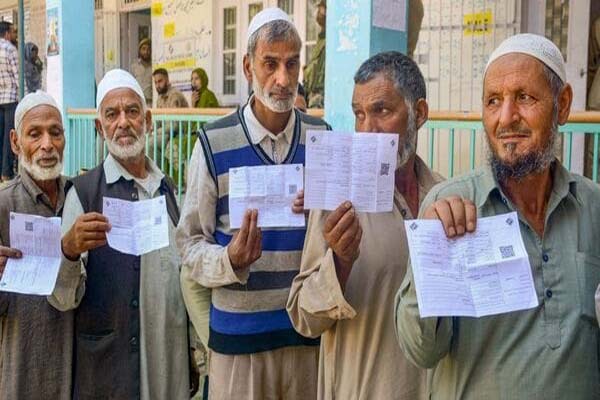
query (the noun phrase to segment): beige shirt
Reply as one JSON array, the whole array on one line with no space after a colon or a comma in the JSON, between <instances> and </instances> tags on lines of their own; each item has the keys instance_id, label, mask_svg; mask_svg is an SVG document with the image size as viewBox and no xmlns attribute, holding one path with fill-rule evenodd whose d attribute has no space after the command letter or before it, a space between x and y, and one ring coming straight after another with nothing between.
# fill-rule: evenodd
<instances>
[{"instance_id":1,"label":"beige shirt","mask_svg":"<svg viewBox=\"0 0 600 400\"><path fill-rule=\"evenodd\" d=\"M157 104L157 108L188 108L189 106L187 101L183 94L177 89L170 85L166 93L158 96Z\"/></svg>"},{"instance_id":2,"label":"beige shirt","mask_svg":"<svg viewBox=\"0 0 600 400\"><path fill-rule=\"evenodd\" d=\"M151 63L145 64L139 59L132 63L131 68L131 72L140 85L143 91L145 99L147 104L152 105L152 67Z\"/></svg>"},{"instance_id":3,"label":"beige shirt","mask_svg":"<svg viewBox=\"0 0 600 400\"><path fill-rule=\"evenodd\" d=\"M179 271L180 259L175 247L175 227L169 217L169 238L170 246L141 255L140 292L140 360L141 364L140 391L142 400L161 399L189 399L189 367L188 324L179 281ZM78 262L70 261L64 257L55 289L49 300L58 309L73 309L78 306L85 292L85 268L88 254L84 252ZM144 179L135 178L110 155L104 160L104 170L107 183L116 182L121 176L128 180L133 180L138 191L140 201L160 196L159 188L163 174L151 160L147 159L148 178ZM85 212L73 186L67 194L63 213L62 228L63 234L69 230L76 219Z\"/></svg>"},{"instance_id":4,"label":"beige shirt","mask_svg":"<svg viewBox=\"0 0 600 400\"><path fill-rule=\"evenodd\" d=\"M203 344L208 345L208 328L210 301L210 292L207 288L223 286L234 283L246 283L249 270L234 271L232 267L225 247L216 244L214 237L216 226L216 208L218 197L217 188L207 166L201 144L197 141L190 162L187 192L176 234L177 246L182 257L182 290L190 318ZM261 125L252 111L251 107L246 107L243 114L253 144L257 144L276 162L281 163L289 151L296 119L295 112L291 113L290 118L285 128L281 133L274 135Z\"/></svg>"},{"instance_id":5,"label":"beige shirt","mask_svg":"<svg viewBox=\"0 0 600 400\"><path fill-rule=\"evenodd\" d=\"M358 217L363 231L359 257L354 264L343 293L336 275L332 251L327 245L322 234L323 226L330 211L313 210L310 214L300 273L294 280L287 305L287 309L295 329L306 337L321 337L318 398L323 400L344 399L391 399L414 400L422 398L425 393L425 372L416 368L405 359L394 337L394 320L391 314L395 295L405 275L408 252L404 220L413 218L406 202L399 192L395 190L393 211L386 213L359 213ZM442 179L433 174L417 156L415 167L419 188L419 201L423 200L431 187Z\"/></svg>"}]
</instances>

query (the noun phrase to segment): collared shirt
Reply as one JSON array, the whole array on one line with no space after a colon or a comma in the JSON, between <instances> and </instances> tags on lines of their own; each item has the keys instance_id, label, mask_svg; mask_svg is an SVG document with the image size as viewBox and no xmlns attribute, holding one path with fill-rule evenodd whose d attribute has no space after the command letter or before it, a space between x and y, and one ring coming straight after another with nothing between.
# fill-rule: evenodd
<instances>
[{"instance_id":1,"label":"collared shirt","mask_svg":"<svg viewBox=\"0 0 600 400\"><path fill-rule=\"evenodd\" d=\"M600 281L600 248L597 241L600 235L600 187L583 177L569 173L556 161L552 167L553 185L547 207L544 232L541 238L501 190L488 166L434 187L421 206L421 212L437 199L455 195L470 199L476 204L479 218L515 211L519 214L520 229L530 261L539 306L532 309L479 318L420 318L411 267L397 297L395 316L400 345L409 359L421 366L430 368L431 399L553 399L588 400L600 398L600 334L594 308L594 293Z\"/></svg>"},{"instance_id":2,"label":"collared shirt","mask_svg":"<svg viewBox=\"0 0 600 400\"><path fill-rule=\"evenodd\" d=\"M16 47L8 40L0 38L0 104L6 104L16 102L18 101L18 55Z\"/></svg>"},{"instance_id":3,"label":"collared shirt","mask_svg":"<svg viewBox=\"0 0 600 400\"><path fill-rule=\"evenodd\" d=\"M188 363L188 325L179 280L180 258L175 247L175 228L169 217L169 246L141 256L139 305L140 313L140 325L141 399L148 400L157 398L180 399L189 398ZM58 282L50 301L58 309L72 309L78 306L85 291L85 266L88 254L84 252L78 262L70 261L64 257L59 274ZM160 196L159 188L163 174L150 159L146 157L146 168L149 174L146 179L140 179L133 176L115 159L109 154L103 165L107 184L116 182L122 177L127 180L133 180L139 194L139 200L145 200ZM62 230L64 235L84 211L74 187L67 194L63 213Z\"/></svg>"},{"instance_id":4,"label":"collared shirt","mask_svg":"<svg viewBox=\"0 0 600 400\"><path fill-rule=\"evenodd\" d=\"M151 63L146 64L139 59L132 63L131 68L131 73L139 83L143 91L146 103L151 105L152 101L152 67Z\"/></svg>"},{"instance_id":5,"label":"collared shirt","mask_svg":"<svg viewBox=\"0 0 600 400\"><path fill-rule=\"evenodd\" d=\"M305 336L321 337L318 398L322 400L345 399L389 399L414 400L423 399L426 392L425 372L409 363L399 349L394 334L394 322L390 315L396 293L405 275L408 251L404 220L414 218L403 196L395 189L393 211L388 213L359 213L358 217L363 233L360 245L360 256L355 262L343 293L336 274L333 252L327 245L322 233L326 218L330 215L331 211L311 210L300 272L294 279L288 302L287 309L295 329ZM418 156L415 165L421 203L427 193L441 178L431 172Z\"/></svg>"},{"instance_id":6,"label":"collared shirt","mask_svg":"<svg viewBox=\"0 0 600 400\"><path fill-rule=\"evenodd\" d=\"M188 108L189 106L187 101L183 94L177 89L170 85L166 93L159 96L157 102L157 108Z\"/></svg>"},{"instance_id":7,"label":"collared shirt","mask_svg":"<svg viewBox=\"0 0 600 400\"><path fill-rule=\"evenodd\" d=\"M73 332L73 312L63 313L53 308L48 302L47 297L0 292L0 399L28 399L39 398L42 392L44 397L61 400L71 399ZM19 175L0 190L0 245L10 246L9 223L10 211L48 217L53 217L59 214L64 202L64 177L58 178L57 206L53 207L49 198L22 168Z\"/></svg>"},{"instance_id":8,"label":"collared shirt","mask_svg":"<svg viewBox=\"0 0 600 400\"><path fill-rule=\"evenodd\" d=\"M216 227L216 209L218 197L217 188L207 166L201 144L197 143L194 148L190 163L187 192L177 231L177 245L182 255L182 291L188 305L188 312L203 344L207 347L208 339L208 312L210 304L210 290L204 288L223 286L234 283L245 283L248 277L248 269L237 271L233 270L225 247L215 244L214 234ZM277 135L270 133L256 118L250 106L247 106L243 114L253 144L258 144L274 161L282 162L289 150L295 124L295 112L292 113L284 131ZM274 139L277 143L274 149L272 145ZM276 157L275 152L283 156ZM190 307L191 302L197 306Z\"/></svg>"}]
</instances>

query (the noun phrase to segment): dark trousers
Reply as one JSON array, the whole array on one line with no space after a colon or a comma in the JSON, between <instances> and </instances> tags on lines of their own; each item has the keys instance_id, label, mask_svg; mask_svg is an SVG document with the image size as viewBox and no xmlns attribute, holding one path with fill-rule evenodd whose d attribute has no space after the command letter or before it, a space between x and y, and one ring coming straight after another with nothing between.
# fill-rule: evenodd
<instances>
[{"instance_id":1,"label":"dark trousers","mask_svg":"<svg viewBox=\"0 0 600 400\"><path fill-rule=\"evenodd\" d=\"M1 104L0 107L0 173L2 177L7 177L12 178L14 175L14 155L11 149L10 140L10 132L14 127L15 112L18 102L12 102L14 103Z\"/></svg>"}]
</instances>

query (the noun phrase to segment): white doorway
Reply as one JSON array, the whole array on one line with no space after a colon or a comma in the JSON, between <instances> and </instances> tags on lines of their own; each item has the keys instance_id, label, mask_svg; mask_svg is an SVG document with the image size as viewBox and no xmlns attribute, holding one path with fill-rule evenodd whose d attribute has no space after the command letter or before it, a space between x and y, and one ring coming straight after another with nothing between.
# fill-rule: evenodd
<instances>
[{"instance_id":1,"label":"white doorway","mask_svg":"<svg viewBox=\"0 0 600 400\"><path fill-rule=\"evenodd\" d=\"M132 63L138 59L138 45L140 41L146 38L151 39L151 20L150 9L144 9L121 14L121 68L129 70Z\"/></svg>"}]
</instances>

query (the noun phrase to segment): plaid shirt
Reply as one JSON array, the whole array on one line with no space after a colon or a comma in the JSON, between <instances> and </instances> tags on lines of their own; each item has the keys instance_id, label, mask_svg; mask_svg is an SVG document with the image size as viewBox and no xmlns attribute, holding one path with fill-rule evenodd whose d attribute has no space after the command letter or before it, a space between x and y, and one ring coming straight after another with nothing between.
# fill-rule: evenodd
<instances>
[{"instance_id":1,"label":"plaid shirt","mask_svg":"<svg viewBox=\"0 0 600 400\"><path fill-rule=\"evenodd\" d=\"M6 39L0 38L0 104L4 104L16 102L18 101L18 55L16 47Z\"/></svg>"}]
</instances>

